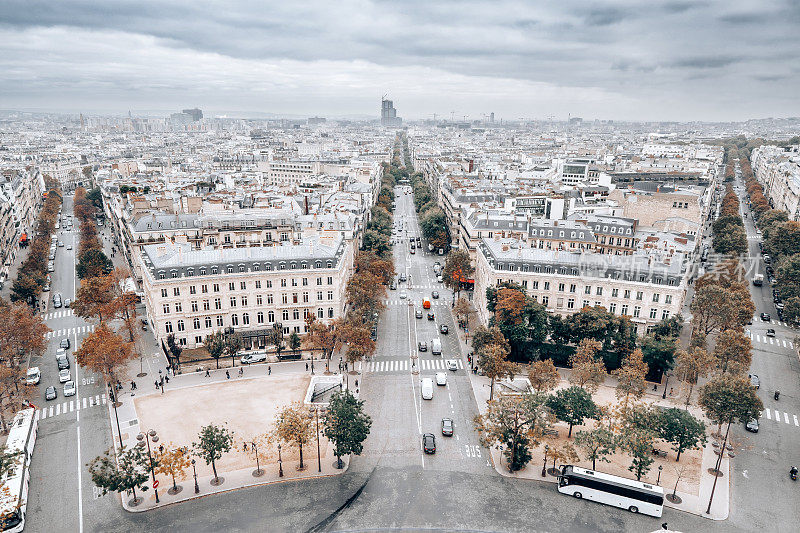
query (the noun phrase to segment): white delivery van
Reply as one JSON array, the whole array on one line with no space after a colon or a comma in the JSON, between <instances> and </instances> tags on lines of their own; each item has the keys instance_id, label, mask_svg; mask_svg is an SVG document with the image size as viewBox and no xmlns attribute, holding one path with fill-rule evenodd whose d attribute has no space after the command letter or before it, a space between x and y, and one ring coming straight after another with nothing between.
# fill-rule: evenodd
<instances>
[{"instance_id":1,"label":"white delivery van","mask_svg":"<svg viewBox=\"0 0 800 533\"><path fill-rule=\"evenodd\" d=\"M421 391L422 399L431 400L433 396L433 382L431 378L423 378L421 381Z\"/></svg>"},{"instance_id":2,"label":"white delivery van","mask_svg":"<svg viewBox=\"0 0 800 533\"><path fill-rule=\"evenodd\" d=\"M441 355L442 351L441 341L437 338L438 339L433 339L431 343L431 353L434 355Z\"/></svg>"}]
</instances>

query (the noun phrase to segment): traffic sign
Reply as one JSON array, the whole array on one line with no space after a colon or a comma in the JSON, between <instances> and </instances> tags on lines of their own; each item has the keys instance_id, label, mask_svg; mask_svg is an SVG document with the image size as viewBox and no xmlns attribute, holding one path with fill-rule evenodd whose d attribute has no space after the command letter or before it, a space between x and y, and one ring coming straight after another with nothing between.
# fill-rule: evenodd
<instances>
[{"instance_id":1,"label":"traffic sign","mask_svg":"<svg viewBox=\"0 0 800 533\"><path fill-rule=\"evenodd\" d=\"M159 483L158 479L157 481L156 479L153 483L153 488L156 489L158 487Z\"/></svg>"}]
</instances>

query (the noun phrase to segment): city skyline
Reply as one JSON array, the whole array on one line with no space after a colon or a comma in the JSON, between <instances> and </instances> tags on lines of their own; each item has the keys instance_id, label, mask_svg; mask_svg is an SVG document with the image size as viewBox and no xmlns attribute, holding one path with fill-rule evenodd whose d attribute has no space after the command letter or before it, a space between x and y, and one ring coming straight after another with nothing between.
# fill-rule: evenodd
<instances>
[{"instance_id":1,"label":"city skyline","mask_svg":"<svg viewBox=\"0 0 800 533\"><path fill-rule=\"evenodd\" d=\"M657 3L620 2L597 4L570 1L556 6L456 4L343 3L334 10L326 5L279 6L256 12L244 5L231 4L224 14L196 5L175 6L157 2L117 3L113 13L94 2L57 4L9 2L0 18L4 77L0 87L4 109L123 113L129 109L168 110L197 106L214 113L379 117L375 104L387 92L408 121L442 116L478 120L493 111L497 120L592 118L623 120L727 121L800 115L793 89L800 81L800 69L792 51L798 40L792 28L800 18L800 10L789 2L772 4L670 1Z\"/></svg>"}]
</instances>

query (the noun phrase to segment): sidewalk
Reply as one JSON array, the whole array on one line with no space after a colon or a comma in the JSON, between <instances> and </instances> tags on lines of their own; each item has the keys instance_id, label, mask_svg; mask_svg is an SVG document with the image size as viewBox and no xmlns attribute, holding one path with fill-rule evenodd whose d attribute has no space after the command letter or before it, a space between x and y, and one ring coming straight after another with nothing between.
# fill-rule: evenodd
<instances>
[{"instance_id":1,"label":"sidewalk","mask_svg":"<svg viewBox=\"0 0 800 533\"><path fill-rule=\"evenodd\" d=\"M676 494L682 501L676 505L665 499L665 506L714 520L723 520L728 519L730 495L729 479L730 479L729 461L726 457L721 463L720 470L724 475L718 479L710 515L705 513L715 477L707 471L715 466L717 457L710 442L703 450L698 494L692 494L676 490ZM527 467L520 471L512 472L502 465L502 455L498 449L493 448L489 450L493 466L500 475L511 478L541 481L556 484L558 479L549 472L546 477L541 477L541 467L544 462L544 454L540 447L531 451L532 457ZM490 379L473 373L468 370L468 376L481 414L485 414L490 394ZM660 399L664 388L660 387L655 392L649 387L644 396L658 403L673 406L669 401ZM465 343L463 330L458 329L458 337L463 354L468 354L472 347ZM570 369L557 368L562 378L562 386L569 376ZM613 387L613 376L608 376L605 385ZM552 459L547 459L547 470L552 469ZM672 494L670 487L664 487L665 494ZM498 392L498 383L495 382L495 396ZM468 364L464 355L464 365L468 368ZM563 429L563 424L559 422L559 429ZM649 475L654 475L653 469Z\"/></svg>"},{"instance_id":2,"label":"sidewalk","mask_svg":"<svg viewBox=\"0 0 800 533\"><path fill-rule=\"evenodd\" d=\"M121 495L122 506L130 512L140 512L208 495L257 485L319 477L338 475L348 470L349 457L342 457L343 469L337 469L331 446L326 440L321 442L323 450L320 473L315 445L308 446L304 451L304 471L298 471L299 461L295 459L292 447L285 447L282 460L283 477L279 476L279 464L271 458L275 453L262 450L260 466L263 473L255 476L256 462L254 455L238 451L241 445L240 438L248 438L253 435L235 433L233 450L217 463L217 471L223 482L217 486L212 485L211 467L195 455L199 493L195 493L192 469L185 471L186 478L178 483L181 488L177 494L169 494L166 490L172 488L173 482L171 476L157 474L159 503L156 503L151 480L147 485L151 488L143 493L137 490L137 495L144 500L136 505L131 505L131 495ZM239 382L257 385L253 380L274 379L277 386L286 378L310 378L310 372L305 372L305 361L290 362L252 365L243 367L244 377L238 377L238 369L227 377L224 369L210 372L210 377L205 377L205 372L194 372L170 377L170 382L164 386L165 393L209 385L235 384ZM121 440L126 449L135 446L137 434L152 428L142 426L142 414L137 412L135 401L145 399L154 399L162 395L161 389L154 389L154 379L149 375L137 382L137 390L131 391L128 383L118 398L120 404L115 411L112 402L107 403L112 429L112 437L115 450L119 451L120 441L119 426L121 433ZM246 457L245 461L230 461L245 467L227 470L219 465L235 454ZM154 427L163 436L168 430ZM189 445L175 441L175 445ZM162 442L166 443L170 440L165 437ZM147 416L152 417L152 409Z\"/></svg>"}]
</instances>

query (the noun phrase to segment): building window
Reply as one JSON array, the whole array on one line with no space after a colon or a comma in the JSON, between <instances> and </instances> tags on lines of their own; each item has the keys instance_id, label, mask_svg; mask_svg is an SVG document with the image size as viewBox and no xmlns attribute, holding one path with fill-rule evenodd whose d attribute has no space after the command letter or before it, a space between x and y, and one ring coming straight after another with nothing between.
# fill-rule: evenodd
<instances>
[{"instance_id":1,"label":"building window","mask_svg":"<svg viewBox=\"0 0 800 533\"><path fill-rule=\"evenodd\" d=\"M287 280L284 278L282 278L281 281L280 286L283 288L287 287Z\"/></svg>"},{"instance_id":2,"label":"building window","mask_svg":"<svg viewBox=\"0 0 800 533\"><path fill-rule=\"evenodd\" d=\"M179 331L180 332L185 330L185 325L183 320L181 319L180 318L177 322L177 331Z\"/></svg>"},{"instance_id":3,"label":"building window","mask_svg":"<svg viewBox=\"0 0 800 533\"><path fill-rule=\"evenodd\" d=\"M288 321L289 319L289 314L288 310L282 310L282 320L284 321Z\"/></svg>"},{"instance_id":4,"label":"building window","mask_svg":"<svg viewBox=\"0 0 800 533\"><path fill-rule=\"evenodd\" d=\"M302 295L302 299L303 303L308 303L309 301L309 293L307 292L303 292Z\"/></svg>"},{"instance_id":5,"label":"building window","mask_svg":"<svg viewBox=\"0 0 800 533\"><path fill-rule=\"evenodd\" d=\"M207 328L211 328L212 326L212 321L210 316L206 316L204 321L205 323L205 327Z\"/></svg>"},{"instance_id":6,"label":"building window","mask_svg":"<svg viewBox=\"0 0 800 533\"><path fill-rule=\"evenodd\" d=\"M223 316L217 316L216 319L216 323L218 327L220 327L224 326L224 321Z\"/></svg>"},{"instance_id":7,"label":"building window","mask_svg":"<svg viewBox=\"0 0 800 533\"><path fill-rule=\"evenodd\" d=\"M258 294L257 296L256 294L256 304L257 306L261 306L263 302L263 300L262 295Z\"/></svg>"},{"instance_id":8,"label":"building window","mask_svg":"<svg viewBox=\"0 0 800 533\"><path fill-rule=\"evenodd\" d=\"M630 299L631 295L631 290L625 290L624 293L624 298L626 299Z\"/></svg>"},{"instance_id":9,"label":"building window","mask_svg":"<svg viewBox=\"0 0 800 533\"><path fill-rule=\"evenodd\" d=\"M240 290L246 290L246 283L245 281L241 281L240 284Z\"/></svg>"},{"instance_id":10,"label":"building window","mask_svg":"<svg viewBox=\"0 0 800 533\"><path fill-rule=\"evenodd\" d=\"M181 302L175 302L175 312L182 312L182 306Z\"/></svg>"},{"instance_id":11,"label":"building window","mask_svg":"<svg viewBox=\"0 0 800 533\"><path fill-rule=\"evenodd\" d=\"M198 312L198 302L196 301L192 301L191 304L191 311L194 312Z\"/></svg>"},{"instance_id":12,"label":"building window","mask_svg":"<svg viewBox=\"0 0 800 533\"><path fill-rule=\"evenodd\" d=\"M168 292L166 288L162 288L161 291L161 297L165 297L164 298L168 297Z\"/></svg>"},{"instance_id":13,"label":"building window","mask_svg":"<svg viewBox=\"0 0 800 533\"><path fill-rule=\"evenodd\" d=\"M619 289L618 288L614 288L613 290L612 288L612 297L618 297L619 293Z\"/></svg>"},{"instance_id":14,"label":"building window","mask_svg":"<svg viewBox=\"0 0 800 533\"><path fill-rule=\"evenodd\" d=\"M203 303L203 307L204 311L208 311L210 308L210 304L209 300L204 300Z\"/></svg>"},{"instance_id":15,"label":"building window","mask_svg":"<svg viewBox=\"0 0 800 533\"><path fill-rule=\"evenodd\" d=\"M616 314L617 303L611 303L609 306L609 310L612 314Z\"/></svg>"},{"instance_id":16,"label":"building window","mask_svg":"<svg viewBox=\"0 0 800 533\"><path fill-rule=\"evenodd\" d=\"M204 285L206 284L202 285L201 286L201 292L205 294L206 293L208 293L208 285Z\"/></svg>"},{"instance_id":17,"label":"building window","mask_svg":"<svg viewBox=\"0 0 800 533\"><path fill-rule=\"evenodd\" d=\"M266 288L272 288L272 281L270 280L266 280L266 285L265 283Z\"/></svg>"},{"instance_id":18,"label":"building window","mask_svg":"<svg viewBox=\"0 0 800 533\"><path fill-rule=\"evenodd\" d=\"M262 288L261 284L261 280L256 280L255 283L255 287L256 289L260 289Z\"/></svg>"},{"instance_id":19,"label":"building window","mask_svg":"<svg viewBox=\"0 0 800 533\"><path fill-rule=\"evenodd\" d=\"M268 314L268 322L271 323L275 322L275 318L274 311L269 311Z\"/></svg>"},{"instance_id":20,"label":"building window","mask_svg":"<svg viewBox=\"0 0 800 533\"><path fill-rule=\"evenodd\" d=\"M195 344L201 344L202 342L202 336L195 336Z\"/></svg>"},{"instance_id":21,"label":"building window","mask_svg":"<svg viewBox=\"0 0 800 533\"><path fill-rule=\"evenodd\" d=\"M172 271L171 272L171 278L177 278L178 276L178 272L174 270Z\"/></svg>"},{"instance_id":22,"label":"building window","mask_svg":"<svg viewBox=\"0 0 800 533\"><path fill-rule=\"evenodd\" d=\"M249 313L243 313L242 318L242 322L244 326L249 325L250 321L249 317Z\"/></svg>"},{"instance_id":23,"label":"building window","mask_svg":"<svg viewBox=\"0 0 800 533\"><path fill-rule=\"evenodd\" d=\"M317 311L317 317L321 319L324 318L324 311L322 308L318 308Z\"/></svg>"},{"instance_id":24,"label":"building window","mask_svg":"<svg viewBox=\"0 0 800 533\"><path fill-rule=\"evenodd\" d=\"M653 308L651 308L650 311L650 318L652 319L656 319L657 317L657 309Z\"/></svg>"},{"instance_id":25,"label":"building window","mask_svg":"<svg viewBox=\"0 0 800 533\"><path fill-rule=\"evenodd\" d=\"M333 277L329 276L327 278L327 284L329 285L333 285Z\"/></svg>"},{"instance_id":26,"label":"building window","mask_svg":"<svg viewBox=\"0 0 800 533\"><path fill-rule=\"evenodd\" d=\"M220 298L215 298L214 303L215 301L215 309L218 310L222 309L221 300Z\"/></svg>"},{"instance_id":27,"label":"building window","mask_svg":"<svg viewBox=\"0 0 800 533\"><path fill-rule=\"evenodd\" d=\"M621 307L621 315L628 315L628 306L627 304L623 304Z\"/></svg>"},{"instance_id":28,"label":"building window","mask_svg":"<svg viewBox=\"0 0 800 533\"><path fill-rule=\"evenodd\" d=\"M576 291L576 285L574 284L570 284L570 287L569 292L571 293L575 293Z\"/></svg>"},{"instance_id":29,"label":"building window","mask_svg":"<svg viewBox=\"0 0 800 533\"><path fill-rule=\"evenodd\" d=\"M263 324L264 322L264 313L260 311L257 314L257 323L259 324Z\"/></svg>"},{"instance_id":30,"label":"building window","mask_svg":"<svg viewBox=\"0 0 800 533\"><path fill-rule=\"evenodd\" d=\"M596 295L598 296L602 296L603 292L603 288L599 286L596 289Z\"/></svg>"},{"instance_id":31,"label":"building window","mask_svg":"<svg viewBox=\"0 0 800 533\"><path fill-rule=\"evenodd\" d=\"M302 286L308 286L308 278L302 278Z\"/></svg>"},{"instance_id":32,"label":"building window","mask_svg":"<svg viewBox=\"0 0 800 533\"><path fill-rule=\"evenodd\" d=\"M192 295L196 294L196 286L192 285L189 287L189 291L190 295Z\"/></svg>"},{"instance_id":33,"label":"building window","mask_svg":"<svg viewBox=\"0 0 800 533\"><path fill-rule=\"evenodd\" d=\"M267 303L268 305L272 305L273 303L273 294L269 293L271 294L267 294Z\"/></svg>"},{"instance_id":34,"label":"building window","mask_svg":"<svg viewBox=\"0 0 800 533\"><path fill-rule=\"evenodd\" d=\"M670 314L671 313L667 310L663 310L662 313L661 319L664 320L668 319Z\"/></svg>"},{"instance_id":35,"label":"building window","mask_svg":"<svg viewBox=\"0 0 800 533\"><path fill-rule=\"evenodd\" d=\"M634 318L638 318L640 315L641 307L639 306L634 306L633 315Z\"/></svg>"},{"instance_id":36,"label":"building window","mask_svg":"<svg viewBox=\"0 0 800 533\"><path fill-rule=\"evenodd\" d=\"M172 323L171 321L167 321L166 323L165 321L165 332L168 334L173 333L173 328Z\"/></svg>"},{"instance_id":37,"label":"building window","mask_svg":"<svg viewBox=\"0 0 800 533\"><path fill-rule=\"evenodd\" d=\"M235 296L234 297L230 297L230 306L231 308L235 308L237 304L237 300Z\"/></svg>"},{"instance_id":38,"label":"building window","mask_svg":"<svg viewBox=\"0 0 800 533\"><path fill-rule=\"evenodd\" d=\"M214 284L213 285L213 291L216 292L220 292L220 285L216 283Z\"/></svg>"},{"instance_id":39,"label":"building window","mask_svg":"<svg viewBox=\"0 0 800 533\"><path fill-rule=\"evenodd\" d=\"M333 318L334 316L334 309L332 308L328 308L328 318Z\"/></svg>"},{"instance_id":40,"label":"building window","mask_svg":"<svg viewBox=\"0 0 800 533\"><path fill-rule=\"evenodd\" d=\"M197 330L201 328L201 325L199 317L195 317L193 320L193 326L195 330Z\"/></svg>"},{"instance_id":41,"label":"building window","mask_svg":"<svg viewBox=\"0 0 800 533\"><path fill-rule=\"evenodd\" d=\"M170 306L168 303L164 303L162 309L164 314L169 314L170 312Z\"/></svg>"},{"instance_id":42,"label":"building window","mask_svg":"<svg viewBox=\"0 0 800 533\"><path fill-rule=\"evenodd\" d=\"M588 295L589 294L591 294L591 286L585 286L584 293Z\"/></svg>"},{"instance_id":43,"label":"building window","mask_svg":"<svg viewBox=\"0 0 800 533\"><path fill-rule=\"evenodd\" d=\"M174 286L173 291L174 296L180 296L180 289L179 287L175 287Z\"/></svg>"},{"instance_id":44,"label":"building window","mask_svg":"<svg viewBox=\"0 0 800 533\"><path fill-rule=\"evenodd\" d=\"M559 283L558 286L558 291L560 292L564 292L565 290L565 283Z\"/></svg>"},{"instance_id":45,"label":"building window","mask_svg":"<svg viewBox=\"0 0 800 533\"><path fill-rule=\"evenodd\" d=\"M233 282L229 282L229 289L230 291L234 291L235 289L235 283Z\"/></svg>"},{"instance_id":46,"label":"building window","mask_svg":"<svg viewBox=\"0 0 800 533\"><path fill-rule=\"evenodd\" d=\"M658 293L654 293L653 296L653 300L651 300L655 303L658 303L660 298L660 294Z\"/></svg>"},{"instance_id":47,"label":"building window","mask_svg":"<svg viewBox=\"0 0 800 533\"><path fill-rule=\"evenodd\" d=\"M573 298L569 298L567 302L567 309L574 309L575 305L575 299Z\"/></svg>"},{"instance_id":48,"label":"building window","mask_svg":"<svg viewBox=\"0 0 800 533\"><path fill-rule=\"evenodd\" d=\"M545 296L547 295L543 296L542 297L542 304L545 306L547 306L549 302L549 296Z\"/></svg>"},{"instance_id":49,"label":"building window","mask_svg":"<svg viewBox=\"0 0 800 533\"><path fill-rule=\"evenodd\" d=\"M665 304L671 304L672 302L672 295L665 295Z\"/></svg>"},{"instance_id":50,"label":"building window","mask_svg":"<svg viewBox=\"0 0 800 533\"><path fill-rule=\"evenodd\" d=\"M334 291L327 291L327 299L329 300L333 300L334 293L332 292Z\"/></svg>"},{"instance_id":51,"label":"building window","mask_svg":"<svg viewBox=\"0 0 800 533\"><path fill-rule=\"evenodd\" d=\"M589 300L583 300L582 304L582 308L585 308L589 307L590 303Z\"/></svg>"},{"instance_id":52,"label":"building window","mask_svg":"<svg viewBox=\"0 0 800 533\"><path fill-rule=\"evenodd\" d=\"M297 304L298 302L298 293L292 293L292 302L293 304Z\"/></svg>"},{"instance_id":53,"label":"building window","mask_svg":"<svg viewBox=\"0 0 800 533\"><path fill-rule=\"evenodd\" d=\"M293 318L294 320L298 320L300 318L300 314L298 309L294 309L293 312Z\"/></svg>"},{"instance_id":54,"label":"building window","mask_svg":"<svg viewBox=\"0 0 800 533\"><path fill-rule=\"evenodd\" d=\"M288 304L288 295L287 293L283 293L281 296L282 304Z\"/></svg>"},{"instance_id":55,"label":"building window","mask_svg":"<svg viewBox=\"0 0 800 533\"><path fill-rule=\"evenodd\" d=\"M247 302L247 296L241 296L241 306L243 307L247 307L248 303Z\"/></svg>"},{"instance_id":56,"label":"building window","mask_svg":"<svg viewBox=\"0 0 800 533\"><path fill-rule=\"evenodd\" d=\"M637 291L636 296L636 300L643 300L643 292L641 291Z\"/></svg>"}]
</instances>

